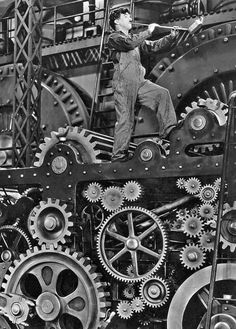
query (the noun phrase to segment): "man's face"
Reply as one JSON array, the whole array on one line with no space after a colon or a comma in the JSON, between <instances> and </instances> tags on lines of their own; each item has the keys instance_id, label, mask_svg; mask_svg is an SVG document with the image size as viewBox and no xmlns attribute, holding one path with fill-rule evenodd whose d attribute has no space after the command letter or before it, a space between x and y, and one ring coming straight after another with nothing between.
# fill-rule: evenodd
<instances>
[{"instance_id":1,"label":"man's face","mask_svg":"<svg viewBox=\"0 0 236 329\"><path fill-rule=\"evenodd\" d=\"M119 19L118 19L114 22L116 23L118 27L120 27L124 29L130 30L132 27L132 23L131 25L132 19L129 13L124 13L126 14L121 14Z\"/></svg>"}]
</instances>

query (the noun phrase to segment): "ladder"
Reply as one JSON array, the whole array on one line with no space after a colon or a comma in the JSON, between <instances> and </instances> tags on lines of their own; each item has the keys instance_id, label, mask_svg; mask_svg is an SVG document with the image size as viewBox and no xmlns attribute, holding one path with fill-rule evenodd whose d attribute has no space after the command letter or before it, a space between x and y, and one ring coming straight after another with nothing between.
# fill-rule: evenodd
<instances>
[{"instance_id":1,"label":"ladder","mask_svg":"<svg viewBox=\"0 0 236 329\"><path fill-rule=\"evenodd\" d=\"M216 237L214 247L214 252L212 262L212 266L210 278L210 284L205 326L204 329L211 329L211 322L213 307L213 303L216 302L224 301L227 303L228 298L218 298L214 296L218 261L222 259L219 256L219 247L221 232L222 224L223 206L225 199L225 194L226 190L225 183L227 180L227 202L232 203L236 200L236 195L235 186L234 182L236 178L235 175L235 169L236 157L235 153L236 147L236 92L233 92L230 97L229 107L229 111L226 130L225 141L225 150L223 159L222 170L221 183L218 212L216 230Z\"/></svg>"}]
</instances>

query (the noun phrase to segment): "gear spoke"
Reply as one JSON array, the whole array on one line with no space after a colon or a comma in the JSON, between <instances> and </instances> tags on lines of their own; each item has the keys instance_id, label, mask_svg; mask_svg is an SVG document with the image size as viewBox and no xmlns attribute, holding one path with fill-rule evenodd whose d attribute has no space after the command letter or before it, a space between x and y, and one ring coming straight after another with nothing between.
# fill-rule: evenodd
<instances>
[{"instance_id":1,"label":"gear spoke","mask_svg":"<svg viewBox=\"0 0 236 329\"><path fill-rule=\"evenodd\" d=\"M160 259L160 255L152 250L145 247L141 245L138 247L138 250L143 252L144 253L149 255L155 258Z\"/></svg>"},{"instance_id":2,"label":"gear spoke","mask_svg":"<svg viewBox=\"0 0 236 329\"><path fill-rule=\"evenodd\" d=\"M82 287L82 284L80 280L78 281L78 285L76 289L70 294L64 297L63 299L66 303L67 304L68 304L75 299L76 299L76 297L80 296Z\"/></svg>"},{"instance_id":3,"label":"gear spoke","mask_svg":"<svg viewBox=\"0 0 236 329\"><path fill-rule=\"evenodd\" d=\"M138 237L140 241L142 240L157 228L157 224L155 223L146 230L138 236Z\"/></svg>"},{"instance_id":4,"label":"gear spoke","mask_svg":"<svg viewBox=\"0 0 236 329\"><path fill-rule=\"evenodd\" d=\"M134 275L137 276L139 275L138 270L138 262L137 255L137 251L131 251L131 255L133 270Z\"/></svg>"},{"instance_id":5,"label":"gear spoke","mask_svg":"<svg viewBox=\"0 0 236 329\"><path fill-rule=\"evenodd\" d=\"M116 239L117 240L118 240L124 243L126 242L126 238L119 234L111 231L107 228L106 233L107 231L108 235Z\"/></svg>"},{"instance_id":6,"label":"gear spoke","mask_svg":"<svg viewBox=\"0 0 236 329\"><path fill-rule=\"evenodd\" d=\"M128 215L128 223L129 237L134 237L135 235L134 228L133 217L132 212L129 212Z\"/></svg>"},{"instance_id":7,"label":"gear spoke","mask_svg":"<svg viewBox=\"0 0 236 329\"><path fill-rule=\"evenodd\" d=\"M200 301L204 307L206 309L207 309L209 296L209 291L205 286L197 295ZM215 300L214 299L212 303L213 307L213 308L218 306L222 304L219 301Z\"/></svg>"},{"instance_id":8,"label":"gear spoke","mask_svg":"<svg viewBox=\"0 0 236 329\"><path fill-rule=\"evenodd\" d=\"M109 261L111 264L115 262L117 260L128 251L126 250L128 249L124 248L120 250L116 255L112 257Z\"/></svg>"},{"instance_id":9,"label":"gear spoke","mask_svg":"<svg viewBox=\"0 0 236 329\"><path fill-rule=\"evenodd\" d=\"M9 248L9 246L6 239L5 238L4 234L2 232L1 234L1 238L4 243L4 246L5 244L6 248Z\"/></svg>"},{"instance_id":10,"label":"gear spoke","mask_svg":"<svg viewBox=\"0 0 236 329\"><path fill-rule=\"evenodd\" d=\"M17 233L15 238L13 242L13 246L14 248L12 249L17 250L17 248L19 244L22 237L21 234Z\"/></svg>"}]
</instances>

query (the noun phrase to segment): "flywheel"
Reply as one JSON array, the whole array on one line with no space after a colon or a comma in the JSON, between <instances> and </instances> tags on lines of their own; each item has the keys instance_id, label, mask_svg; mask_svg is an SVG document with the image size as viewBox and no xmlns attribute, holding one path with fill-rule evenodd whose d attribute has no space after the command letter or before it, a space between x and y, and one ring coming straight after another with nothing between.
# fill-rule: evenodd
<instances>
[{"instance_id":1,"label":"flywheel","mask_svg":"<svg viewBox=\"0 0 236 329\"><path fill-rule=\"evenodd\" d=\"M34 304L33 315L26 320L30 328L44 329L45 328L62 329L66 328L77 329L96 329L100 327L101 322L105 316L106 308L108 304L105 299L106 294L103 288L103 284L100 280L100 275L95 272L95 268L88 258L80 258L77 253L71 253L69 249L63 249L59 247L55 249L52 247L46 249L45 245L40 249L36 247L32 250L28 250L25 256L21 255L21 259L14 262L14 266L10 267L10 274L6 276L6 281L3 285L5 294L14 294L22 296L24 299L29 300ZM19 305L22 314L27 311ZM20 325L16 327L21 329Z\"/></svg>"}]
</instances>

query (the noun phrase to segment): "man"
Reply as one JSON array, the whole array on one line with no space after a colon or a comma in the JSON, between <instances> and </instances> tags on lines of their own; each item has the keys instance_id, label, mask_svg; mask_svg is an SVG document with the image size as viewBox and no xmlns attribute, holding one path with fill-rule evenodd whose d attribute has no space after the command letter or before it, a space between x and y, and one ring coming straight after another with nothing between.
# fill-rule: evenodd
<instances>
[{"instance_id":1,"label":"man","mask_svg":"<svg viewBox=\"0 0 236 329\"><path fill-rule=\"evenodd\" d=\"M140 54L149 54L163 49L169 47L175 39L178 32L174 27L170 34L156 41L147 40L159 25L154 23L149 25L147 30L135 35L128 34L132 26L132 21L129 10L125 8L120 8L111 12L110 17L110 26L113 28L114 32L110 34L108 41L108 45L112 50L112 57L115 68L113 79L113 85L116 115L117 119L115 127L112 161L126 161L132 157L128 152L129 145L134 127L135 111L135 104L137 100L141 105L155 111L159 126L159 136L164 139L177 122L175 112L170 95L168 90L145 79L145 68L141 65Z\"/></svg>"}]
</instances>

